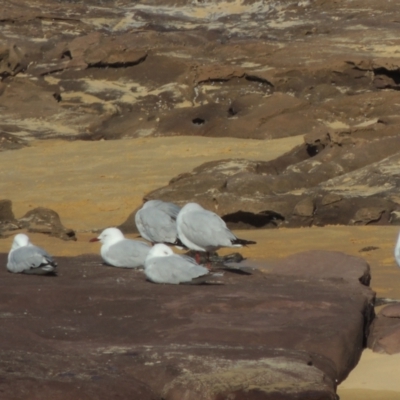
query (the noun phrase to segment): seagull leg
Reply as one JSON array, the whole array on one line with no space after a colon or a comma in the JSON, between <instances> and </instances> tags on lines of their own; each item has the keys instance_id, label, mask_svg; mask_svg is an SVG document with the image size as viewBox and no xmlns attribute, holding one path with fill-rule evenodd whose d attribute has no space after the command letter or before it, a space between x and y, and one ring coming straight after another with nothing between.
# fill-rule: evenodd
<instances>
[{"instance_id":1,"label":"seagull leg","mask_svg":"<svg viewBox=\"0 0 400 400\"><path fill-rule=\"evenodd\" d=\"M197 264L200 264L200 254L201 253L197 252L195 254L195 260Z\"/></svg>"}]
</instances>

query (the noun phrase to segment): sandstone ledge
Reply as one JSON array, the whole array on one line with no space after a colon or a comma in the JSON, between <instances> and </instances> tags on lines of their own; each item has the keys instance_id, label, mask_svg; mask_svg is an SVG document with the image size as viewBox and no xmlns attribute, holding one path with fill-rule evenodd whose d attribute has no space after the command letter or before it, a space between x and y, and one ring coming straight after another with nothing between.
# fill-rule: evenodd
<instances>
[{"instance_id":1,"label":"sandstone ledge","mask_svg":"<svg viewBox=\"0 0 400 400\"><path fill-rule=\"evenodd\" d=\"M293 256L276 264L265 265L249 277L226 272L223 286L188 286L156 285L146 282L141 271L124 270L102 266L99 256L91 255L59 259L60 272L58 277L48 278L16 275L1 271L0 314L2 318L0 368L0 390L3 399L109 399L113 397L151 399L336 399L336 386L356 364L365 343L367 330L373 313L374 293L365 285L369 280L369 265L361 259L334 252L309 252ZM4 266L7 256L3 254L1 258Z\"/></svg>"}]
</instances>

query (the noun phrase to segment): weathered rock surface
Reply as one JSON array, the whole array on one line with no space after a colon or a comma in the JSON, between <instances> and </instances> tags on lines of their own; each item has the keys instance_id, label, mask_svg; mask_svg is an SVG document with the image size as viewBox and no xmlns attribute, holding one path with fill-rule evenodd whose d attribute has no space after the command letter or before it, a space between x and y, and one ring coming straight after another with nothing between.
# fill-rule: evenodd
<instances>
[{"instance_id":1,"label":"weathered rock surface","mask_svg":"<svg viewBox=\"0 0 400 400\"><path fill-rule=\"evenodd\" d=\"M4 268L0 272L0 315L2 319L0 334L0 393L4 399L88 399L132 398L177 400L182 399L336 399L335 390L337 383L344 379L357 362L365 342L367 330L373 314L374 293L366 285L369 280L369 266L364 260L333 252L308 252L286 259L279 263L261 266L263 271L248 276L226 273L223 286L157 285L146 282L142 272L112 268L101 265L100 257L92 255L59 259L59 276L52 278L8 274ZM4 265L6 257L3 253L0 258Z\"/></svg>"},{"instance_id":2,"label":"weathered rock surface","mask_svg":"<svg viewBox=\"0 0 400 400\"><path fill-rule=\"evenodd\" d=\"M118 8L106 1L100 8L96 2L58 2L39 0L32 4L16 0L4 4L0 12L1 39L0 54L0 100L2 137L12 146L25 144L14 140L57 137L93 140L166 135L193 135L263 139L307 134L305 146L270 164L232 160L229 167L224 163L202 166L192 174L176 179L171 188L181 192L173 194L164 190L151 195L184 203L195 200L223 215L227 221L240 227L291 226L340 224L399 223L398 164L398 148L400 120L398 116L400 69L398 26L399 9L391 2L365 1L354 14L356 3L342 2L304 1L262 2L258 0L196 3L155 1L135 3L125 0L118 2Z\"/></svg>"},{"instance_id":3,"label":"weathered rock surface","mask_svg":"<svg viewBox=\"0 0 400 400\"><path fill-rule=\"evenodd\" d=\"M190 201L195 201L220 214L230 225L239 227L300 226L335 224L346 224L357 225L399 223L395 216L400 209L400 170L399 135L380 138L379 130L367 137L359 136L357 131L324 131L305 136L305 142L288 153L269 162L257 162L240 159L231 159L203 164L192 171L173 178L167 186L146 195L145 199L161 199L182 205Z\"/></svg>"},{"instance_id":4,"label":"weathered rock surface","mask_svg":"<svg viewBox=\"0 0 400 400\"><path fill-rule=\"evenodd\" d=\"M399 69L397 22L399 11L394 3L370 1L358 4L341 1L335 5L321 1L300 1L262 2L258 0L226 2L182 2L148 1L136 3L126 0L119 1L117 9L111 2L103 2L101 8L96 1L74 2L55 2L51 0L39 0L34 3L17 0L4 3L0 13L1 34L0 59L0 106L3 114L0 126L5 132L28 137L80 137L90 139L132 137L155 135L206 135L264 139L308 133L327 126L368 127L379 121L390 121L381 135L398 131Z\"/></svg>"},{"instance_id":5,"label":"weathered rock surface","mask_svg":"<svg viewBox=\"0 0 400 400\"><path fill-rule=\"evenodd\" d=\"M379 312L371 327L370 334L368 341L368 347L372 349L373 351L381 353L394 354L400 352L400 304L393 304L385 307Z\"/></svg>"},{"instance_id":6,"label":"weathered rock surface","mask_svg":"<svg viewBox=\"0 0 400 400\"><path fill-rule=\"evenodd\" d=\"M62 223L58 213L48 208L40 207L28 211L23 217L16 219L12 210L12 202L9 200L0 200L0 236L2 235L6 236L18 229L27 229L28 232L41 233L56 237L65 240L76 240L75 232L71 229L65 228Z\"/></svg>"}]
</instances>

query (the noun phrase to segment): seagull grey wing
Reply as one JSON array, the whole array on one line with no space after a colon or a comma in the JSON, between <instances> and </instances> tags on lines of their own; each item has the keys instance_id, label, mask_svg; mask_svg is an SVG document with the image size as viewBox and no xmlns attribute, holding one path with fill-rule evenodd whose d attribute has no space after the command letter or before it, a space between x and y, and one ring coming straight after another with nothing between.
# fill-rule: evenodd
<instances>
[{"instance_id":1,"label":"seagull grey wing","mask_svg":"<svg viewBox=\"0 0 400 400\"><path fill-rule=\"evenodd\" d=\"M129 268L136 268L144 265L144 263L150 249L150 246L146 243L139 241L132 240L128 239L125 239L109 247L108 251L104 254L104 258L107 263L111 265L116 267Z\"/></svg>"},{"instance_id":2,"label":"seagull grey wing","mask_svg":"<svg viewBox=\"0 0 400 400\"><path fill-rule=\"evenodd\" d=\"M177 233L176 222L174 218L167 214L159 208L154 207L150 208L144 209L140 216L141 222L145 233L146 239L154 243L174 243L177 237Z\"/></svg>"},{"instance_id":3,"label":"seagull grey wing","mask_svg":"<svg viewBox=\"0 0 400 400\"><path fill-rule=\"evenodd\" d=\"M142 208L143 209L138 210L135 216L135 223L138 230L141 236L142 237L147 240L151 242L151 240L147 233L147 232L143 218L144 214L145 216L146 210Z\"/></svg>"},{"instance_id":4,"label":"seagull grey wing","mask_svg":"<svg viewBox=\"0 0 400 400\"><path fill-rule=\"evenodd\" d=\"M197 211L188 213L182 216L182 222L185 236L192 242L203 248L211 247L230 246L232 245L232 240L236 239L235 235L227 228L225 222L216 214L206 210L204 211Z\"/></svg>"},{"instance_id":5,"label":"seagull grey wing","mask_svg":"<svg viewBox=\"0 0 400 400\"><path fill-rule=\"evenodd\" d=\"M166 202L160 201L154 206L156 207L171 217L175 220L176 220L177 216L179 213L181 209L181 207L180 207L175 204L170 202Z\"/></svg>"},{"instance_id":6,"label":"seagull grey wing","mask_svg":"<svg viewBox=\"0 0 400 400\"><path fill-rule=\"evenodd\" d=\"M57 267L57 263L53 259L46 251L36 246L24 246L15 250L10 254L9 261L7 265L8 270L15 273L40 274L50 274L55 272L55 268Z\"/></svg>"},{"instance_id":7,"label":"seagull grey wing","mask_svg":"<svg viewBox=\"0 0 400 400\"><path fill-rule=\"evenodd\" d=\"M178 255L172 255L174 256L162 257L157 257L147 261L145 271L147 278L151 281L157 283L162 283L177 284L191 281L193 279L205 275L209 273L208 269L195 263L190 263L184 258Z\"/></svg>"},{"instance_id":8,"label":"seagull grey wing","mask_svg":"<svg viewBox=\"0 0 400 400\"><path fill-rule=\"evenodd\" d=\"M399 233L398 238L395 247L394 254L397 265L400 267L400 235Z\"/></svg>"}]
</instances>

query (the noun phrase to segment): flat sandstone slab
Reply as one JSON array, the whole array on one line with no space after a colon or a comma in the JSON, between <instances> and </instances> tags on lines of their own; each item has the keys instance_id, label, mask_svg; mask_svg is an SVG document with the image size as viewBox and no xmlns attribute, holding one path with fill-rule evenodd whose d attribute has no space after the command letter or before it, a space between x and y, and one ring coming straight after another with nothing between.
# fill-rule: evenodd
<instances>
[{"instance_id":1,"label":"flat sandstone slab","mask_svg":"<svg viewBox=\"0 0 400 400\"><path fill-rule=\"evenodd\" d=\"M40 277L11 274L2 269L0 273L0 316L3 320L0 335L0 391L2 399L100 399L121 398L178 400L183 399L335 399L336 384L345 378L358 361L365 341L365 332L373 312L373 292L359 281L369 283L369 265L361 259L336 252L319 251L302 253L278 262L264 265L263 272L256 271L250 276L224 273L224 285L195 286L155 285L146 281L142 272L102 266L98 256L60 257L59 277ZM0 261L6 264L6 254L1 254Z\"/></svg>"}]
</instances>

